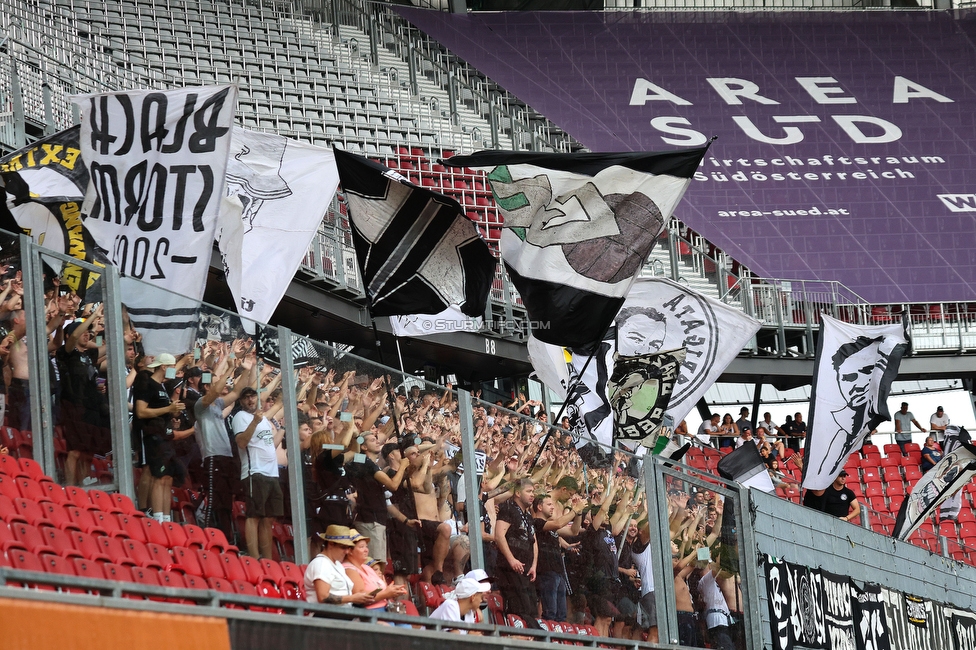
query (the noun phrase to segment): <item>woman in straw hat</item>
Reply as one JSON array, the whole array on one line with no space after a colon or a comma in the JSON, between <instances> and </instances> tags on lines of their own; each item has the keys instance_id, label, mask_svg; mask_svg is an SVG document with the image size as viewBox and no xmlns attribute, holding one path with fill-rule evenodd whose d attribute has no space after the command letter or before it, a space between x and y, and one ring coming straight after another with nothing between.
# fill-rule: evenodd
<instances>
[{"instance_id":1,"label":"woman in straw hat","mask_svg":"<svg viewBox=\"0 0 976 650\"><path fill-rule=\"evenodd\" d=\"M312 539L318 553L306 569L304 576L304 584L308 602L348 606L355 604L368 605L374 601L374 595L370 593L353 593L353 582L347 575L342 563L348 550L354 548L354 533L347 526L330 525L324 533L320 533Z\"/></svg>"}]
</instances>

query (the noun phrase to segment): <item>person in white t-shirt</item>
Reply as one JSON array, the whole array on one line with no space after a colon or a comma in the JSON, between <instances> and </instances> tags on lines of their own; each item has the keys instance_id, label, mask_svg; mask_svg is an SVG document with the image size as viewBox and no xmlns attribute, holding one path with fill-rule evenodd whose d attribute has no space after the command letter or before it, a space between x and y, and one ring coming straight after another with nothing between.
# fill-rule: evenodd
<instances>
[{"instance_id":1,"label":"person in white t-shirt","mask_svg":"<svg viewBox=\"0 0 976 650\"><path fill-rule=\"evenodd\" d=\"M711 446L713 441L712 436L718 434L720 415L716 413L711 416L710 420L703 421L699 428L696 436L699 442L705 446Z\"/></svg>"},{"instance_id":2,"label":"person in white t-shirt","mask_svg":"<svg viewBox=\"0 0 976 650\"><path fill-rule=\"evenodd\" d=\"M256 558L272 559L272 528L275 518L284 516L284 504L282 491L278 479L278 468L276 448L281 442L284 431L273 426L263 413L257 412L257 391L249 386L242 390L239 398L242 409L232 419L232 428L237 444L240 449L241 475L246 494L246 507L245 538L249 555Z\"/></svg>"},{"instance_id":3,"label":"person in white t-shirt","mask_svg":"<svg viewBox=\"0 0 976 650\"><path fill-rule=\"evenodd\" d=\"M930 429L934 436L937 442L941 443L945 437L945 428L949 425L950 421L942 406L938 406L936 413L932 414L930 418Z\"/></svg>"},{"instance_id":4,"label":"person in white t-shirt","mask_svg":"<svg viewBox=\"0 0 976 650\"><path fill-rule=\"evenodd\" d=\"M306 568L304 575L304 583L307 602L346 606L357 604L366 605L374 600L373 594L368 592L353 594L353 582L349 577L342 563L348 551L356 546L352 540L358 535L345 526L329 525L325 532L312 537L313 550L320 550Z\"/></svg>"},{"instance_id":5,"label":"person in white t-shirt","mask_svg":"<svg viewBox=\"0 0 976 650\"><path fill-rule=\"evenodd\" d=\"M458 582L453 592L446 594L444 602L430 614L430 618L441 620L473 623L478 622L477 617L484 594L491 590L490 584L468 577L463 577ZM448 631L461 634L468 634L468 630L448 630Z\"/></svg>"}]
</instances>

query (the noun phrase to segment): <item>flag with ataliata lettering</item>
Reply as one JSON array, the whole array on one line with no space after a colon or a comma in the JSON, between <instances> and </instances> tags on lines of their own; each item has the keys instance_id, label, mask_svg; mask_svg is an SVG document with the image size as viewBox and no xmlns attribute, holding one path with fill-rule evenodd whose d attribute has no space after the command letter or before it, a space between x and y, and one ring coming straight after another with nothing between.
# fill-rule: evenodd
<instances>
[{"instance_id":1,"label":"flag with ataliata lettering","mask_svg":"<svg viewBox=\"0 0 976 650\"><path fill-rule=\"evenodd\" d=\"M591 346L601 341L668 220L686 190L705 153L707 147L661 153L592 153L564 154L488 151L443 160L446 166L484 170L496 205L504 218L500 244L501 257L527 311L534 336L547 343L569 347Z\"/></svg>"},{"instance_id":2,"label":"flag with ataliata lettering","mask_svg":"<svg viewBox=\"0 0 976 650\"><path fill-rule=\"evenodd\" d=\"M807 489L821 490L832 484L852 452L859 450L865 437L882 423L891 419L887 405L887 399L892 383L898 375L901 359L910 349L910 337L907 317L900 323L872 326L853 325L821 314L820 335L816 351L805 452L802 486Z\"/></svg>"},{"instance_id":3,"label":"flag with ataliata lettering","mask_svg":"<svg viewBox=\"0 0 976 650\"><path fill-rule=\"evenodd\" d=\"M350 223L358 262L372 317L423 314L439 314L455 304L465 316L483 317L497 262L487 244L456 200L412 184L400 174L365 158L335 148L334 152L342 187L348 206Z\"/></svg>"}]
</instances>

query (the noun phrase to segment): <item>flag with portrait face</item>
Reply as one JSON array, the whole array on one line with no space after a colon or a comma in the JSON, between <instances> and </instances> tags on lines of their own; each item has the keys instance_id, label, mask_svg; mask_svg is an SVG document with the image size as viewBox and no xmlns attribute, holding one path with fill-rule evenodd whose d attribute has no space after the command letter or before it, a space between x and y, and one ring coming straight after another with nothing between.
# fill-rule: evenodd
<instances>
[{"instance_id":1,"label":"flag with portrait face","mask_svg":"<svg viewBox=\"0 0 976 650\"><path fill-rule=\"evenodd\" d=\"M861 326L843 322L821 313L820 337L817 348L804 462L803 487L807 489L824 489L831 484L840 472L850 454L860 448L866 435L882 423L891 419L886 402L893 381L897 377L901 359L911 349L907 317L901 323L873 326Z\"/></svg>"}]
</instances>

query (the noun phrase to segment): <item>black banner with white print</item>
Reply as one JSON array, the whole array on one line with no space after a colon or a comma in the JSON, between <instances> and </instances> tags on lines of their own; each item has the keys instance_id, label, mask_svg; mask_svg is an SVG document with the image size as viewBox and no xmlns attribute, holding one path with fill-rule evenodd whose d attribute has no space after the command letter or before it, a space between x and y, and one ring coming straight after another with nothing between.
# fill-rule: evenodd
<instances>
[{"instance_id":1,"label":"black banner with white print","mask_svg":"<svg viewBox=\"0 0 976 650\"><path fill-rule=\"evenodd\" d=\"M976 614L911 594L907 594L870 583L859 586L849 577L778 560L764 554L762 563L765 572L770 622L770 644L773 650L972 650L976 647Z\"/></svg>"}]
</instances>

